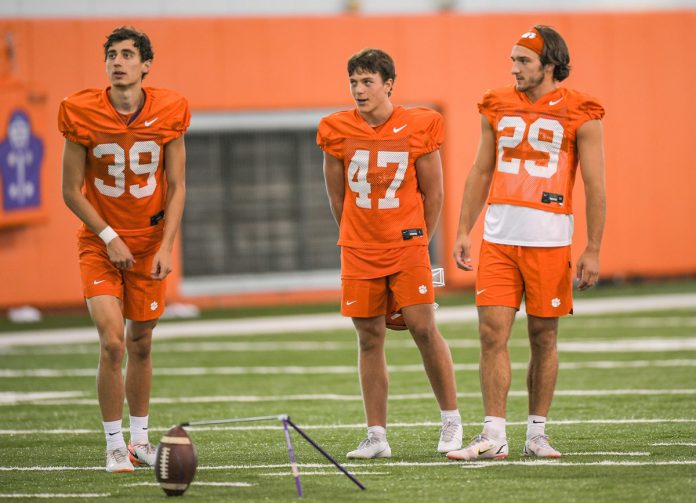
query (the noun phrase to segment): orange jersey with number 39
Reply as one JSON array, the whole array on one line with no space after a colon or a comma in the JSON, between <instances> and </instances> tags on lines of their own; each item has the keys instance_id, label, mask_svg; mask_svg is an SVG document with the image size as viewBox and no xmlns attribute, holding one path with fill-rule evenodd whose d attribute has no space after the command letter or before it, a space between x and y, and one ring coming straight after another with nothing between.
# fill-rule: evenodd
<instances>
[{"instance_id":1,"label":"orange jersey with number 39","mask_svg":"<svg viewBox=\"0 0 696 503\"><path fill-rule=\"evenodd\" d=\"M588 120L600 120L604 115L604 109L594 98L579 92L565 88L558 88L532 103L524 92L518 92L513 86L488 91L479 105L479 111L487 118L496 134L497 159L495 172L488 200L489 204L509 204L530 207L556 213L572 214L572 193L578 161L576 134L579 127Z\"/></svg>"},{"instance_id":2,"label":"orange jersey with number 39","mask_svg":"<svg viewBox=\"0 0 696 503\"><path fill-rule=\"evenodd\" d=\"M86 148L85 177L83 191L88 200L104 220L118 232L130 235L147 234L154 231L163 214L166 200L166 187L164 147L167 143L183 135L190 124L190 112L186 99L170 90L145 87L145 104L128 125L110 102L106 89L87 89L64 99L60 106L57 125L65 138ZM81 235L91 232L83 225Z\"/></svg>"},{"instance_id":3,"label":"orange jersey with number 39","mask_svg":"<svg viewBox=\"0 0 696 503\"><path fill-rule=\"evenodd\" d=\"M319 125L316 141L323 151L343 161L345 181L345 193L338 245L364 249L392 249L406 246L427 245L428 239L425 223L422 194L419 189L415 165L416 160L423 155L439 149L444 139L444 129L442 115L428 108L405 108L397 105L386 123L374 128L364 120L356 109L338 112L323 118ZM404 239L402 232L411 229L422 229L422 235Z\"/></svg>"}]
</instances>

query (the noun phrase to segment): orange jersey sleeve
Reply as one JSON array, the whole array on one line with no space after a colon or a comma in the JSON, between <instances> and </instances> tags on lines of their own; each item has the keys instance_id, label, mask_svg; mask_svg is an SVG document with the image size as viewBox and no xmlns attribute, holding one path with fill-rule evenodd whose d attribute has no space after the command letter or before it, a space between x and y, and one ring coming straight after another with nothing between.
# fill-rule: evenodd
<instances>
[{"instance_id":1,"label":"orange jersey sleeve","mask_svg":"<svg viewBox=\"0 0 696 503\"><path fill-rule=\"evenodd\" d=\"M87 151L83 192L89 201L106 222L119 233L135 235L152 232L162 219L166 198L165 156L164 147L167 143L183 135L190 124L190 112L186 99L171 91L157 88L144 88L146 97L142 110L127 123L112 106L106 90L89 89L68 97L61 103L58 116L58 127L66 139L84 146ZM91 232L83 226L82 233Z\"/></svg>"},{"instance_id":2,"label":"orange jersey sleeve","mask_svg":"<svg viewBox=\"0 0 696 503\"><path fill-rule=\"evenodd\" d=\"M492 204L509 204L525 206L558 213L572 214L572 193L576 175L578 159L576 135L579 127L588 120L598 120L604 117L604 109L595 99L582 93L561 87L532 103L525 94L517 91L512 86L486 92L479 106L479 111L487 118L495 132L497 154L496 167L488 201Z\"/></svg>"},{"instance_id":3,"label":"orange jersey sleeve","mask_svg":"<svg viewBox=\"0 0 696 503\"><path fill-rule=\"evenodd\" d=\"M396 107L386 123L376 128L369 126L356 110L338 112L322 119L318 129L317 142L324 151L343 161L345 177L345 196L338 245L366 249L385 249L428 244L428 239L425 225L422 195L418 187L415 165L418 158L439 148L445 138L442 116L431 109ZM419 230L420 234L404 239L404 231Z\"/></svg>"}]
</instances>

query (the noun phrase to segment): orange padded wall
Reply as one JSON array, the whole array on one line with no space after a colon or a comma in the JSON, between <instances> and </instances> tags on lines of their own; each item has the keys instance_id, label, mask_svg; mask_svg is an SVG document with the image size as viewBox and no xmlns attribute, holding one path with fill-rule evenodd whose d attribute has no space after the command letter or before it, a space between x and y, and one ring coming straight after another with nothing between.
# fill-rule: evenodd
<instances>
[{"instance_id":1,"label":"orange padded wall","mask_svg":"<svg viewBox=\"0 0 696 503\"><path fill-rule=\"evenodd\" d=\"M696 268L696 170L693 165L696 106L690 92L696 79L696 67L691 63L696 42L696 11L677 12L505 15L444 15L381 17L342 16L318 17L154 19L0 20L0 33L12 32L16 57L11 75L0 73L0 90L4 77L45 91L47 116L44 140L44 218L24 225L0 229L0 309L26 303L50 307L80 304L81 300L75 241L76 220L63 205L60 190L62 138L55 127L55 115L61 98L83 88L108 86L101 47L106 35L116 26L129 23L150 34L157 56L146 84L173 88L189 98L193 112L315 108L344 108L352 106L344 64L352 53L367 46L383 48L395 58L398 73L393 100L398 103L436 105L445 115L448 137L443 150L447 198L440 230L441 256L434 260L447 268L449 286L471 286L474 274L456 271L450 252L455 233L464 181L473 161L479 137L477 102L486 88L511 84L509 57L511 46L528 27L540 23L553 25L567 38L574 72L564 84L597 96L608 111L605 120L608 215L602 258L602 276L695 274ZM586 242L581 178L577 181L575 257ZM172 298L178 295L179 272L169 282ZM475 240L480 238L482 224L478 221Z\"/></svg>"}]
</instances>

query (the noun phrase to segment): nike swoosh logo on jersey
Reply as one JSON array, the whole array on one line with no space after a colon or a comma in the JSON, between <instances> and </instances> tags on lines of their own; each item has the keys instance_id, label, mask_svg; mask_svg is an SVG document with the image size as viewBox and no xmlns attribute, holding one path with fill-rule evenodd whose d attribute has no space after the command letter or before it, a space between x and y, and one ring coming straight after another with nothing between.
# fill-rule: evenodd
<instances>
[{"instance_id":1,"label":"nike swoosh logo on jersey","mask_svg":"<svg viewBox=\"0 0 696 503\"><path fill-rule=\"evenodd\" d=\"M396 133L400 132L402 130L407 127L407 124L405 124L400 127L396 128L396 127L393 128L393 132Z\"/></svg>"},{"instance_id":2,"label":"nike swoosh logo on jersey","mask_svg":"<svg viewBox=\"0 0 696 503\"><path fill-rule=\"evenodd\" d=\"M556 105L564 99L562 96L560 99L553 101L549 101L549 105L552 106Z\"/></svg>"},{"instance_id":3,"label":"nike swoosh logo on jersey","mask_svg":"<svg viewBox=\"0 0 696 503\"><path fill-rule=\"evenodd\" d=\"M346 301L346 305L349 306L357 302L357 300L352 300L354 301Z\"/></svg>"},{"instance_id":4,"label":"nike swoosh logo on jersey","mask_svg":"<svg viewBox=\"0 0 696 503\"><path fill-rule=\"evenodd\" d=\"M98 280L100 281L95 280L94 279L93 284L96 285L103 283L106 280Z\"/></svg>"},{"instance_id":5,"label":"nike swoosh logo on jersey","mask_svg":"<svg viewBox=\"0 0 696 503\"><path fill-rule=\"evenodd\" d=\"M476 291L476 295L479 295L485 292L487 290L485 289L481 289L483 290L478 290Z\"/></svg>"},{"instance_id":6,"label":"nike swoosh logo on jersey","mask_svg":"<svg viewBox=\"0 0 696 503\"><path fill-rule=\"evenodd\" d=\"M155 117L155 118L148 121L144 121L144 123L145 127L149 127L151 125L156 121L158 120L158 117Z\"/></svg>"}]
</instances>

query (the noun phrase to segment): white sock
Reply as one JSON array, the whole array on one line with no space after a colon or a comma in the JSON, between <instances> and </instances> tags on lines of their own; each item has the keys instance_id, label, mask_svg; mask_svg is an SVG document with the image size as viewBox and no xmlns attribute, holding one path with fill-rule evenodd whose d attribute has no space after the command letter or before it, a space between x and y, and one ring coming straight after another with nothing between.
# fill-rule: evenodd
<instances>
[{"instance_id":1,"label":"white sock","mask_svg":"<svg viewBox=\"0 0 696 503\"><path fill-rule=\"evenodd\" d=\"M544 435L545 431L546 417L534 415L529 415L528 418L527 432L526 435L527 440L539 435Z\"/></svg>"},{"instance_id":2,"label":"white sock","mask_svg":"<svg viewBox=\"0 0 696 503\"><path fill-rule=\"evenodd\" d=\"M126 446L122 431L122 419L112 421L103 421L103 425L105 433L106 442L107 446L107 450L113 450L119 448L126 447Z\"/></svg>"},{"instance_id":3,"label":"white sock","mask_svg":"<svg viewBox=\"0 0 696 503\"><path fill-rule=\"evenodd\" d=\"M484 434L494 439L506 439L506 419L501 417L489 416L485 416L484 421L483 434Z\"/></svg>"},{"instance_id":4,"label":"white sock","mask_svg":"<svg viewBox=\"0 0 696 503\"><path fill-rule=\"evenodd\" d=\"M137 417L139 416L129 416L130 421L130 425L131 443L141 445L149 443L148 434L148 420L149 416Z\"/></svg>"},{"instance_id":5,"label":"white sock","mask_svg":"<svg viewBox=\"0 0 696 503\"><path fill-rule=\"evenodd\" d=\"M461 419L459 411L456 409L454 410L441 410L441 419L443 423L447 422L448 420L453 422L456 424L461 424Z\"/></svg>"},{"instance_id":6,"label":"white sock","mask_svg":"<svg viewBox=\"0 0 696 503\"><path fill-rule=\"evenodd\" d=\"M378 439L385 440L386 440L386 431L385 427L379 426L370 426L366 429L368 430L368 437L371 438L373 437Z\"/></svg>"}]
</instances>

